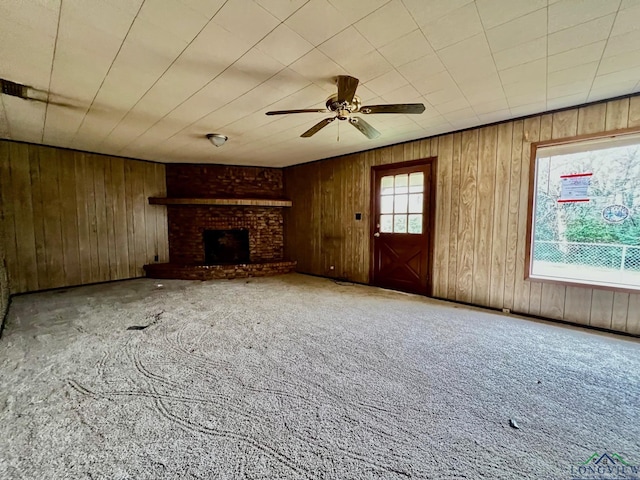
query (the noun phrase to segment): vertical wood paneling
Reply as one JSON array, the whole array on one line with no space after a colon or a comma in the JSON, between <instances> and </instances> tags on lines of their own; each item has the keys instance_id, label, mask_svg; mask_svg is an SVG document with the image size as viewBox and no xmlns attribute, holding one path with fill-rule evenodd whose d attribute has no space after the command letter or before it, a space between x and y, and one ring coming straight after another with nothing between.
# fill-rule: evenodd
<instances>
[{"instance_id":1,"label":"vertical wood paneling","mask_svg":"<svg viewBox=\"0 0 640 480\"><path fill-rule=\"evenodd\" d=\"M489 306L489 293L491 269L492 231L494 208L495 184L497 153L497 125L480 129L479 136L477 174L476 210L474 244L473 251L474 258L473 262L472 291L471 301L475 304Z\"/></svg>"},{"instance_id":2,"label":"vertical wood paneling","mask_svg":"<svg viewBox=\"0 0 640 480\"><path fill-rule=\"evenodd\" d=\"M438 297L446 297L448 293L449 271L450 242L451 204L452 165L453 157L453 135L448 135L439 139L439 154L437 162L437 187L436 197L440 200L436 207L436 222L435 243L439 247L435 250L433 272L433 296Z\"/></svg>"},{"instance_id":3,"label":"vertical wood paneling","mask_svg":"<svg viewBox=\"0 0 640 480\"><path fill-rule=\"evenodd\" d=\"M522 170L522 150L524 130L524 125L522 120L513 122L512 148L511 157L511 165L507 230L507 237L506 241L507 245L505 263L505 276L504 297L503 304L505 309L514 310L514 297L515 289L517 248L518 242L518 220L520 208L520 192L522 180L521 176Z\"/></svg>"},{"instance_id":4,"label":"vertical wood paneling","mask_svg":"<svg viewBox=\"0 0 640 480\"><path fill-rule=\"evenodd\" d=\"M523 127L523 137L519 139L521 146L521 158L520 185L518 204L517 231L517 242L514 291L513 308L516 312L528 313L530 306L530 290L531 282L524 280L528 266L525 264L526 248L529 241L527 237L527 217L529 193L530 157L530 143L539 140L541 121L541 117L532 117L524 120ZM516 137L513 142L517 142Z\"/></svg>"},{"instance_id":5,"label":"vertical wood paneling","mask_svg":"<svg viewBox=\"0 0 640 480\"><path fill-rule=\"evenodd\" d=\"M496 155L496 170L494 194L492 226L491 257L491 269L489 283L489 306L496 308L503 308L504 294L507 241L511 163L511 156L513 132L513 123L504 123L497 126Z\"/></svg>"},{"instance_id":6,"label":"vertical wood paneling","mask_svg":"<svg viewBox=\"0 0 640 480\"><path fill-rule=\"evenodd\" d=\"M9 143L5 142L0 142L0 200L2 203L3 225L3 230L0 234L4 233L4 253L8 272L11 272L8 277L9 285L9 290L13 292L17 291L16 279L12 272L18 271L16 248L15 221L15 213L14 208L16 204L11 197L11 175L9 151Z\"/></svg>"},{"instance_id":7,"label":"vertical wood paneling","mask_svg":"<svg viewBox=\"0 0 640 480\"><path fill-rule=\"evenodd\" d=\"M35 235L32 198L30 194L31 186L31 180L28 153L26 149L17 148L18 144L10 144L9 149L9 159L11 174L11 185L15 195L14 199L16 208L14 219L16 239L21 239L16 244L17 266L22 274L16 279L16 288L22 291L34 290L38 288L38 275L36 261Z\"/></svg>"},{"instance_id":8,"label":"vertical wood paneling","mask_svg":"<svg viewBox=\"0 0 640 480\"><path fill-rule=\"evenodd\" d=\"M153 245L152 251L168 252L165 207L155 207L147 212L145 191L161 194L165 192L164 166L149 163L0 140L0 187L3 215L4 247L11 292L15 293L142 276L142 266L147 257L148 244ZM138 245L141 253L132 260L129 255L131 245Z\"/></svg>"},{"instance_id":9,"label":"vertical wood paneling","mask_svg":"<svg viewBox=\"0 0 640 480\"><path fill-rule=\"evenodd\" d=\"M365 152L327 161L286 168L287 194L294 204L286 219L287 243L291 247L289 255L298 261L299 271L324 275L321 256L327 249L319 250L320 239L332 235L332 226L318 220L321 210L331 208L338 213L331 219L341 227L341 235L348 235L352 215L357 211L363 212L363 220L354 231L353 241L342 239L332 247L341 253L337 261L346 263L343 269L354 281L369 282L370 167L374 165L405 161L438 155L436 207L436 238L434 247L434 296L485 305L623 331L640 331L640 295L525 280L525 256L529 185L530 145L532 141L566 137L584 133L640 126L640 96L500 124ZM321 196L316 194L328 163L337 165L332 182L326 184ZM339 205L343 201L354 204L352 211ZM351 168L344 165L339 161L351 163ZM332 200L320 200L328 195Z\"/></svg>"},{"instance_id":10,"label":"vertical wood paneling","mask_svg":"<svg viewBox=\"0 0 640 480\"><path fill-rule=\"evenodd\" d=\"M477 170L479 130L462 131L461 148L461 180L458 223L457 268L457 279L456 300L466 302L472 302L473 274L475 223L477 185Z\"/></svg>"},{"instance_id":11,"label":"vertical wood paneling","mask_svg":"<svg viewBox=\"0 0 640 480\"><path fill-rule=\"evenodd\" d=\"M448 291L445 298L455 299L456 295L458 278L457 273L458 239L459 206L460 202L461 152L461 133L452 134L452 172L451 205L451 220L449 232L449 268ZM437 251L439 245L435 244L434 247ZM436 205L438 204L436 199Z\"/></svg>"}]
</instances>

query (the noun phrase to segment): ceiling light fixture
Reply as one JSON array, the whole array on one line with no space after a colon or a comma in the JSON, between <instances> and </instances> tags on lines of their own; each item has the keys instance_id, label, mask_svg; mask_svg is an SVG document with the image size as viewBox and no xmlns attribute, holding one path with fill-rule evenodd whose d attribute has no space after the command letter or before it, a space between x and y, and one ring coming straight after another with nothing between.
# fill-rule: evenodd
<instances>
[{"instance_id":1,"label":"ceiling light fixture","mask_svg":"<svg viewBox=\"0 0 640 480\"><path fill-rule=\"evenodd\" d=\"M229 138L225 135L216 133L210 133L206 135L206 137L214 146L219 147L225 144L228 139Z\"/></svg>"}]
</instances>

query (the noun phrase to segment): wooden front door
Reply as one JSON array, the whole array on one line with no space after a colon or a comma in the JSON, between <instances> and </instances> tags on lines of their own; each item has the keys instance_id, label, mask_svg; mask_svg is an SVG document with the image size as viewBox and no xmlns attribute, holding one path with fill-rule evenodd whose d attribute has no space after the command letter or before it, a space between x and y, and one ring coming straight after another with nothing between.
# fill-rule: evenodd
<instances>
[{"instance_id":1,"label":"wooden front door","mask_svg":"<svg viewBox=\"0 0 640 480\"><path fill-rule=\"evenodd\" d=\"M381 287L426 295L431 295L431 263L434 219L435 167L435 158L391 165L372 167L372 229L373 242L371 283Z\"/></svg>"}]
</instances>

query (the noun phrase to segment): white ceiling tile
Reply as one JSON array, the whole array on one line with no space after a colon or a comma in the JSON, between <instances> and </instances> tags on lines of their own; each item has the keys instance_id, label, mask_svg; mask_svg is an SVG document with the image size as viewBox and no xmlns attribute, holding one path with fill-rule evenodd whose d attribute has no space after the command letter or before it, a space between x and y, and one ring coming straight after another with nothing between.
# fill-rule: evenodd
<instances>
[{"instance_id":1,"label":"white ceiling tile","mask_svg":"<svg viewBox=\"0 0 640 480\"><path fill-rule=\"evenodd\" d=\"M602 75L624 70L630 67L634 67L640 65L640 49L628 52L616 56L603 58L598 69L597 75Z\"/></svg>"},{"instance_id":2,"label":"white ceiling tile","mask_svg":"<svg viewBox=\"0 0 640 480\"><path fill-rule=\"evenodd\" d=\"M22 141L34 143L42 143L42 127L44 119L46 104L38 102L30 102L14 97L3 95L3 101L4 107L11 129L11 139L18 141Z\"/></svg>"},{"instance_id":3,"label":"white ceiling tile","mask_svg":"<svg viewBox=\"0 0 640 480\"><path fill-rule=\"evenodd\" d=\"M203 15L208 19L212 18L217 11L225 4L225 0L177 0L182 4L191 9L198 12Z\"/></svg>"},{"instance_id":4,"label":"white ceiling tile","mask_svg":"<svg viewBox=\"0 0 640 480\"><path fill-rule=\"evenodd\" d=\"M510 108L512 116L512 118L516 118L529 115L538 113L543 112L547 109L547 105L546 101L541 101L530 104L515 106Z\"/></svg>"},{"instance_id":5,"label":"white ceiling tile","mask_svg":"<svg viewBox=\"0 0 640 480\"><path fill-rule=\"evenodd\" d=\"M507 85L524 81L546 81L547 74L546 67L546 59L541 59L506 69L499 72L503 85Z\"/></svg>"},{"instance_id":6,"label":"white ceiling tile","mask_svg":"<svg viewBox=\"0 0 640 480\"><path fill-rule=\"evenodd\" d=\"M446 117L446 114L464 109L469 109L471 108L468 102L465 98L461 96L455 99L436 105L435 107L438 112Z\"/></svg>"},{"instance_id":7,"label":"white ceiling tile","mask_svg":"<svg viewBox=\"0 0 640 480\"><path fill-rule=\"evenodd\" d=\"M6 79L27 84L44 90L48 87L54 48L54 38L44 35L40 35L38 31L10 22L7 18L0 17L0 32L2 32L2 46L0 50L0 74Z\"/></svg>"},{"instance_id":8,"label":"white ceiling tile","mask_svg":"<svg viewBox=\"0 0 640 480\"><path fill-rule=\"evenodd\" d=\"M494 61L492 56L488 56L471 58L465 63L454 66L448 68L448 70L457 83L465 83L474 79L475 78L485 78L493 75L497 72Z\"/></svg>"},{"instance_id":9,"label":"white ceiling tile","mask_svg":"<svg viewBox=\"0 0 640 480\"><path fill-rule=\"evenodd\" d=\"M232 2L227 2L218 12L213 18L214 22L243 39L253 44L257 43L276 27L280 23L278 19L256 3L250 0L235 0Z\"/></svg>"},{"instance_id":10,"label":"white ceiling tile","mask_svg":"<svg viewBox=\"0 0 640 480\"><path fill-rule=\"evenodd\" d=\"M315 83L323 83L332 82L331 79L337 75L344 73L342 68L322 52L316 48L289 66L289 68Z\"/></svg>"},{"instance_id":11,"label":"white ceiling tile","mask_svg":"<svg viewBox=\"0 0 640 480\"><path fill-rule=\"evenodd\" d=\"M507 2L503 2L492 0L477 0L476 4L485 29L491 28L513 20L520 17L547 6L547 0L511 0Z\"/></svg>"},{"instance_id":12,"label":"white ceiling tile","mask_svg":"<svg viewBox=\"0 0 640 480\"><path fill-rule=\"evenodd\" d=\"M546 100L546 93L543 89L543 91L539 93L534 92L521 94L515 93L511 95L507 94L507 101L511 109L516 107L525 105L534 104L544 103Z\"/></svg>"},{"instance_id":13,"label":"white ceiling tile","mask_svg":"<svg viewBox=\"0 0 640 480\"><path fill-rule=\"evenodd\" d=\"M549 46L548 54L552 55L593 43L598 41L607 39L611 30L615 14L611 14L559 31L548 36Z\"/></svg>"},{"instance_id":14,"label":"white ceiling tile","mask_svg":"<svg viewBox=\"0 0 640 480\"><path fill-rule=\"evenodd\" d=\"M393 66L397 67L417 59L427 54L435 53L419 28L408 34L395 40L380 48L379 51Z\"/></svg>"},{"instance_id":15,"label":"white ceiling tile","mask_svg":"<svg viewBox=\"0 0 640 480\"><path fill-rule=\"evenodd\" d=\"M640 4L620 12L617 16L611 32L612 36L621 35L632 31L636 31L640 29L639 21L640 17Z\"/></svg>"},{"instance_id":16,"label":"white ceiling tile","mask_svg":"<svg viewBox=\"0 0 640 480\"><path fill-rule=\"evenodd\" d=\"M438 56L434 54L430 54L398 67L398 70L410 83L418 85L424 79L437 73L445 71L445 68Z\"/></svg>"},{"instance_id":17,"label":"white ceiling tile","mask_svg":"<svg viewBox=\"0 0 640 480\"><path fill-rule=\"evenodd\" d=\"M312 45L284 24L281 24L262 40L256 47L285 65L289 65L307 53L314 48Z\"/></svg>"},{"instance_id":18,"label":"white ceiling tile","mask_svg":"<svg viewBox=\"0 0 640 480\"><path fill-rule=\"evenodd\" d=\"M546 103L546 108L543 110L554 110L582 104L587 101L587 94L579 93L563 97L548 99Z\"/></svg>"},{"instance_id":19,"label":"white ceiling tile","mask_svg":"<svg viewBox=\"0 0 640 480\"><path fill-rule=\"evenodd\" d=\"M609 37L604 53L604 57L610 57L636 50L640 44L640 30L635 30L625 34Z\"/></svg>"},{"instance_id":20,"label":"white ceiling tile","mask_svg":"<svg viewBox=\"0 0 640 480\"><path fill-rule=\"evenodd\" d=\"M163 0L163 2L145 2L140 10L138 18L145 20L152 24L165 30L171 34L189 43L193 39L209 20L209 17L184 5L177 0Z\"/></svg>"},{"instance_id":21,"label":"white ceiling tile","mask_svg":"<svg viewBox=\"0 0 640 480\"><path fill-rule=\"evenodd\" d=\"M493 53L523 44L547 35L547 14L546 9L541 9L496 27L487 30L486 34Z\"/></svg>"},{"instance_id":22,"label":"white ceiling tile","mask_svg":"<svg viewBox=\"0 0 640 480\"><path fill-rule=\"evenodd\" d=\"M396 70L392 70L387 73L371 80L367 81L366 86L373 92L378 95L383 95L398 89L408 84L408 81Z\"/></svg>"},{"instance_id":23,"label":"white ceiling tile","mask_svg":"<svg viewBox=\"0 0 640 480\"><path fill-rule=\"evenodd\" d=\"M383 95L384 101L386 103L422 103L422 99L420 93L411 85L408 84L393 91L387 93Z\"/></svg>"},{"instance_id":24,"label":"white ceiling tile","mask_svg":"<svg viewBox=\"0 0 640 480\"><path fill-rule=\"evenodd\" d=\"M640 0L622 0L620 7L620 11L640 5Z\"/></svg>"},{"instance_id":25,"label":"white ceiling tile","mask_svg":"<svg viewBox=\"0 0 640 480\"><path fill-rule=\"evenodd\" d=\"M391 0L390 2L367 16L354 25L375 47L381 47L410 33L418 27L409 13L404 6L401 0Z\"/></svg>"},{"instance_id":26,"label":"white ceiling tile","mask_svg":"<svg viewBox=\"0 0 640 480\"><path fill-rule=\"evenodd\" d=\"M592 84L592 79L588 79L578 82L573 82L569 84L565 84L553 86L548 86L547 93L547 98L556 98L581 93L585 95L588 94Z\"/></svg>"},{"instance_id":27,"label":"white ceiling tile","mask_svg":"<svg viewBox=\"0 0 640 480\"><path fill-rule=\"evenodd\" d=\"M254 0L265 9L282 21L286 20L291 15L308 2L310 0ZM204 2L209 0L200 0Z\"/></svg>"},{"instance_id":28,"label":"white ceiling tile","mask_svg":"<svg viewBox=\"0 0 640 480\"><path fill-rule=\"evenodd\" d=\"M494 112L508 110L509 106L507 101L504 95L500 99L487 102L479 103L474 104L472 108L479 115Z\"/></svg>"},{"instance_id":29,"label":"white ceiling tile","mask_svg":"<svg viewBox=\"0 0 640 480\"><path fill-rule=\"evenodd\" d=\"M466 65L472 59L480 57L490 57L491 53L484 32L445 48L438 50L437 54L443 63L448 68L453 68L462 65Z\"/></svg>"},{"instance_id":30,"label":"white ceiling tile","mask_svg":"<svg viewBox=\"0 0 640 480\"><path fill-rule=\"evenodd\" d=\"M473 2L473 0L431 0L427 1L423 0L402 0L420 27L431 23L460 8Z\"/></svg>"},{"instance_id":31,"label":"white ceiling tile","mask_svg":"<svg viewBox=\"0 0 640 480\"><path fill-rule=\"evenodd\" d=\"M492 112L483 113L479 113L478 116L481 122L486 124L490 123L499 122L510 119L512 114L511 115L511 110L507 108L507 109L500 110Z\"/></svg>"},{"instance_id":32,"label":"white ceiling tile","mask_svg":"<svg viewBox=\"0 0 640 480\"><path fill-rule=\"evenodd\" d=\"M265 82L265 85L268 85L278 89L285 95L290 95L310 85L310 80L304 77L298 73L288 68L286 68L276 74Z\"/></svg>"},{"instance_id":33,"label":"white ceiling tile","mask_svg":"<svg viewBox=\"0 0 640 480\"><path fill-rule=\"evenodd\" d=\"M505 93L503 88L501 85L498 87L490 87L483 90L477 90L473 92L470 92L463 90L464 95L469 101L473 105L480 105L485 102L500 101L505 99Z\"/></svg>"},{"instance_id":34,"label":"white ceiling tile","mask_svg":"<svg viewBox=\"0 0 640 480\"><path fill-rule=\"evenodd\" d=\"M530 80L525 78L520 81L505 85L503 87L504 92L511 106L516 101L521 104L532 103L546 96L546 81L534 80ZM527 100L531 97L535 98L535 100Z\"/></svg>"},{"instance_id":35,"label":"white ceiling tile","mask_svg":"<svg viewBox=\"0 0 640 480\"><path fill-rule=\"evenodd\" d=\"M317 48L324 53L335 62L346 68L352 61L356 60L376 49L359 31L352 26L344 30L320 45Z\"/></svg>"},{"instance_id":36,"label":"white ceiling tile","mask_svg":"<svg viewBox=\"0 0 640 480\"><path fill-rule=\"evenodd\" d=\"M55 38L57 29L61 0L39 1L26 2L19 0L3 0L0 4L0 18L3 18L9 24L16 24L23 27L37 31L40 35Z\"/></svg>"},{"instance_id":37,"label":"white ceiling tile","mask_svg":"<svg viewBox=\"0 0 640 480\"><path fill-rule=\"evenodd\" d=\"M450 45L452 45L482 32L483 28L474 2L451 12L444 16L421 27L427 39L435 50L439 50Z\"/></svg>"},{"instance_id":38,"label":"white ceiling tile","mask_svg":"<svg viewBox=\"0 0 640 480\"><path fill-rule=\"evenodd\" d=\"M622 89L629 90L634 87L640 78L640 61L634 66L629 66L628 68L606 74L598 74L593 83L593 89L599 89L614 84L626 84L626 86Z\"/></svg>"},{"instance_id":39,"label":"white ceiling tile","mask_svg":"<svg viewBox=\"0 0 640 480\"><path fill-rule=\"evenodd\" d=\"M592 80L595 76L599 63L600 62L596 61L557 71L548 73L548 86L551 87L562 85L571 84L577 81L588 79Z\"/></svg>"},{"instance_id":40,"label":"white ceiling tile","mask_svg":"<svg viewBox=\"0 0 640 480\"><path fill-rule=\"evenodd\" d=\"M494 53L493 55L497 69L502 70L546 57L547 53L547 37L544 36L539 38L516 46L512 48L508 48Z\"/></svg>"},{"instance_id":41,"label":"white ceiling tile","mask_svg":"<svg viewBox=\"0 0 640 480\"><path fill-rule=\"evenodd\" d=\"M375 50L351 62L346 68L348 73L360 79L363 83L382 75L392 70L393 66L388 62L384 58L377 50Z\"/></svg>"},{"instance_id":42,"label":"white ceiling tile","mask_svg":"<svg viewBox=\"0 0 640 480\"><path fill-rule=\"evenodd\" d=\"M347 21L340 17L339 12L326 0L311 0L289 17L285 23L292 29L315 46L319 45L345 28L349 25Z\"/></svg>"},{"instance_id":43,"label":"white ceiling tile","mask_svg":"<svg viewBox=\"0 0 640 480\"><path fill-rule=\"evenodd\" d=\"M445 103L457 100L464 97L457 86L453 85L445 89L434 92L429 93L423 96L430 104L437 108L437 106Z\"/></svg>"},{"instance_id":44,"label":"white ceiling tile","mask_svg":"<svg viewBox=\"0 0 640 480\"><path fill-rule=\"evenodd\" d=\"M620 0L561 0L549 6L549 33L553 33L563 29L567 28L616 12L620 4Z\"/></svg>"},{"instance_id":45,"label":"white ceiling tile","mask_svg":"<svg viewBox=\"0 0 640 480\"><path fill-rule=\"evenodd\" d=\"M558 54L549 56L547 64L549 73L564 69L591 62L600 60L601 59L606 41L601 41Z\"/></svg>"},{"instance_id":46,"label":"white ceiling tile","mask_svg":"<svg viewBox=\"0 0 640 480\"><path fill-rule=\"evenodd\" d=\"M419 78L411 84L417 89L419 93L423 95L445 89L456 84L447 70L431 75Z\"/></svg>"},{"instance_id":47,"label":"white ceiling tile","mask_svg":"<svg viewBox=\"0 0 640 480\"><path fill-rule=\"evenodd\" d=\"M340 13L340 16L345 19L349 23L355 23L384 5L391 0L351 0L347 1L341 0L328 0Z\"/></svg>"},{"instance_id":48,"label":"white ceiling tile","mask_svg":"<svg viewBox=\"0 0 640 480\"><path fill-rule=\"evenodd\" d=\"M450 112L443 115L446 120L450 122L455 129L462 129L471 127L479 125L479 118L471 108L466 108L459 110Z\"/></svg>"}]
</instances>

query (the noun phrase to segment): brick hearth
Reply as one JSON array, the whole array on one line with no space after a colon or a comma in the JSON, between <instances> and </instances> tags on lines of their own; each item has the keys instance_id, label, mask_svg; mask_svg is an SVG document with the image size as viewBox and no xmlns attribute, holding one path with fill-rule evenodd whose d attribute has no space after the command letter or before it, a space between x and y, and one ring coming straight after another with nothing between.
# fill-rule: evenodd
<instances>
[{"instance_id":1,"label":"brick hearth","mask_svg":"<svg viewBox=\"0 0 640 480\"><path fill-rule=\"evenodd\" d=\"M291 272L295 267L295 262L284 261L284 232L282 207L249 206L168 205L167 209L170 263L145 265L147 276L157 278L209 279L272 275ZM167 165L166 172L168 198L231 198L282 199L284 194L282 173L281 169L212 165ZM249 245L250 263L239 265L205 265L203 234L204 230L232 230L245 229L249 231Z\"/></svg>"}]
</instances>

